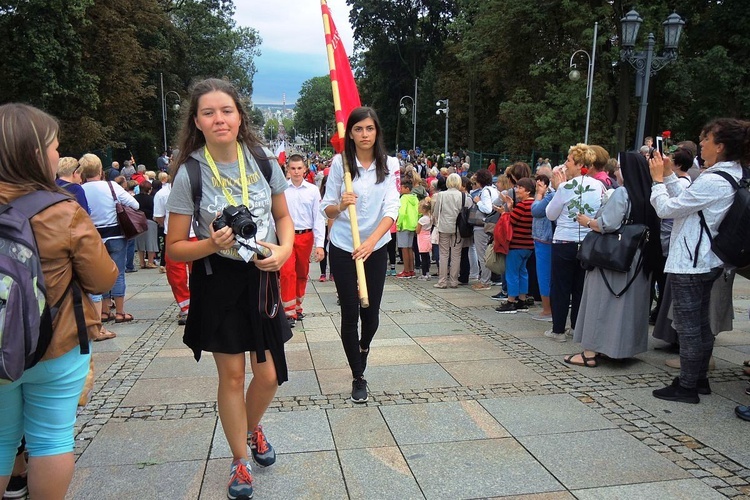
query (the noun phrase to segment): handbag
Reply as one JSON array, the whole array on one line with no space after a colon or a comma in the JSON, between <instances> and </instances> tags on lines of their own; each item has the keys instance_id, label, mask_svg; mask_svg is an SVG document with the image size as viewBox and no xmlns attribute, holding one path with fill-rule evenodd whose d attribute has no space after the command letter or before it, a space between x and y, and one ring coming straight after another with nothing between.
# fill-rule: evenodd
<instances>
[{"instance_id":1,"label":"handbag","mask_svg":"<svg viewBox=\"0 0 750 500\"><path fill-rule=\"evenodd\" d=\"M469 210L469 222L474 226L484 226L485 222L485 217L488 215L479 210L477 202L476 204L475 202Z\"/></svg>"},{"instance_id":2,"label":"handbag","mask_svg":"<svg viewBox=\"0 0 750 500\"><path fill-rule=\"evenodd\" d=\"M506 254L498 253L494 251L493 245L488 245L485 251L485 266L492 272L496 274L502 274L505 272L506 262Z\"/></svg>"},{"instance_id":3,"label":"handbag","mask_svg":"<svg viewBox=\"0 0 750 500\"><path fill-rule=\"evenodd\" d=\"M642 268L643 262L643 251L649 238L649 227L643 224L634 224L624 218L619 230L609 233L601 233L594 231L589 232L581 243L577 256L583 268L589 271L598 267L607 287L612 294L619 297L626 292ZM621 292L615 293L611 288L604 274L603 269L624 273L630 272L636 253L641 250L635 273ZM629 213L630 202L628 199L628 209L626 213Z\"/></svg>"},{"instance_id":4,"label":"handbag","mask_svg":"<svg viewBox=\"0 0 750 500\"><path fill-rule=\"evenodd\" d=\"M487 215L484 219L484 233L493 234L495 226L500 217L500 213L494 210L491 214Z\"/></svg>"},{"instance_id":5,"label":"handbag","mask_svg":"<svg viewBox=\"0 0 750 500\"><path fill-rule=\"evenodd\" d=\"M106 181L109 187L114 200L117 220L123 235L128 240L132 239L142 233L146 232L148 228L146 216L143 212L122 204L116 197L114 190L110 181Z\"/></svg>"}]
</instances>

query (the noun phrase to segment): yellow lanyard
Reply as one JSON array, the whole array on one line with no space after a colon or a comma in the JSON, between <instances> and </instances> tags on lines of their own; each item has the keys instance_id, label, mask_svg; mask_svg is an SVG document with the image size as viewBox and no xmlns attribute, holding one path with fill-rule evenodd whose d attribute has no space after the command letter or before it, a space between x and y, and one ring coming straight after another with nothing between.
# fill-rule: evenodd
<instances>
[{"instance_id":1,"label":"yellow lanyard","mask_svg":"<svg viewBox=\"0 0 750 500\"><path fill-rule=\"evenodd\" d=\"M220 173L208 149L204 145L204 156L216 179L219 186L221 187L226 199L230 205L237 205L236 201L222 180ZM248 185L245 168L244 155L242 148L239 142L237 144L237 152L239 168L239 172L242 192L242 199L243 203L246 207L249 206L249 200Z\"/></svg>"}]
</instances>

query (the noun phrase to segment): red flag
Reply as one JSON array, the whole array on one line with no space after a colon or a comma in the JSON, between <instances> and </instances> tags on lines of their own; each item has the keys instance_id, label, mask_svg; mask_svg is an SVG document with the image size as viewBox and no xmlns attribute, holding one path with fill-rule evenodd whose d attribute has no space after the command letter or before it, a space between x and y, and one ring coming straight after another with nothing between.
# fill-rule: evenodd
<instances>
[{"instance_id":1,"label":"red flag","mask_svg":"<svg viewBox=\"0 0 750 500\"><path fill-rule=\"evenodd\" d=\"M275 154L278 160L279 164L283 166L286 162L286 155L285 150L286 146L285 145L285 141L281 141L278 145Z\"/></svg>"},{"instance_id":2,"label":"red flag","mask_svg":"<svg viewBox=\"0 0 750 500\"><path fill-rule=\"evenodd\" d=\"M332 18L330 10L325 0L321 0L321 5L332 87L336 121L338 134L331 139L331 143L337 152L343 151L345 129L346 121L351 111L361 105L359 95L346 52Z\"/></svg>"}]
</instances>

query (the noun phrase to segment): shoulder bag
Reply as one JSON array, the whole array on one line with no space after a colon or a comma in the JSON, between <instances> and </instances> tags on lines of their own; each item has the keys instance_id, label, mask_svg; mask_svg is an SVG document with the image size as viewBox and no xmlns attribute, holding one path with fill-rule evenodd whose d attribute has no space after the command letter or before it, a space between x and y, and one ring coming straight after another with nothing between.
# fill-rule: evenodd
<instances>
[{"instance_id":1,"label":"shoulder bag","mask_svg":"<svg viewBox=\"0 0 750 500\"><path fill-rule=\"evenodd\" d=\"M106 181L109 186L115 205L117 220L124 237L128 240L132 239L142 233L146 232L148 228L146 216L142 211L134 209L128 206L124 205L118 200L110 181Z\"/></svg>"}]
</instances>

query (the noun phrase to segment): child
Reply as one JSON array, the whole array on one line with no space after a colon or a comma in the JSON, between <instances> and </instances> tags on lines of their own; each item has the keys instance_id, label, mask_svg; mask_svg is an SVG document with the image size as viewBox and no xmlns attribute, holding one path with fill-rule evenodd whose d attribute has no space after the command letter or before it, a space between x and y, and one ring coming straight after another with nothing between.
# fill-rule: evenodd
<instances>
[{"instance_id":1,"label":"child","mask_svg":"<svg viewBox=\"0 0 750 500\"><path fill-rule=\"evenodd\" d=\"M413 183L410 177L405 177L401 183L401 192L400 205L397 223L397 243L398 247L402 252L404 267L402 272L396 275L397 278L411 278L415 276L414 267L414 259L413 242L419 216L418 205L418 199L416 195L412 193Z\"/></svg>"},{"instance_id":2,"label":"child","mask_svg":"<svg viewBox=\"0 0 750 500\"><path fill-rule=\"evenodd\" d=\"M424 198L419 204L418 208L421 215L418 221L416 228L417 242L421 260L421 268L422 274L419 279L426 280L430 280L430 252L432 248L431 238L432 220L431 221L432 201L430 198Z\"/></svg>"}]
</instances>

